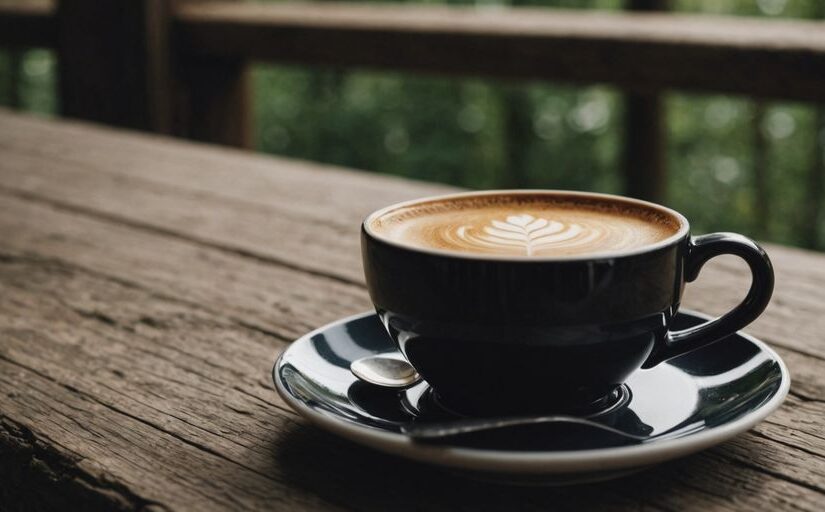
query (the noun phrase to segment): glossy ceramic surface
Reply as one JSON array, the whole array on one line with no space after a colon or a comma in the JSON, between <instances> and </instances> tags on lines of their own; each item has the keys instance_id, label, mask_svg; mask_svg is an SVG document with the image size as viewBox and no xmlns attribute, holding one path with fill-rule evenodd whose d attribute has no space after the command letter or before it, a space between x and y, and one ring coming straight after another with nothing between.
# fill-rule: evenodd
<instances>
[{"instance_id":1,"label":"glossy ceramic surface","mask_svg":"<svg viewBox=\"0 0 825 512\"><path fill-rule=\"evenodd\" d=\"M398 349L450 408L472 414L533 414L550 409L560 413L585 414L640 367L646 368L721 339L746 326L764 310L772 294L774 278L769 256L754 242L738 234L722 233L691 237L687 220L676 212L654 204L617 196L580 192L520 190L471 192L401 203L371 214L361 226L361 248L364 274L372 302ZM435 202L488 201L500 196L528 201L562 200L588 205L643 208L673 219L681 227L671 237L630 251L534 257L443 251L397 242L370 230L371 221L399 208ZM753 273L750 291L742 302L722 317L693 329L682 330L673 322L686 283L694 280L707 260L727 253L744 259Z\"/></svg>"},{"instance_id":2,"label":"glossy ceramic surface","mask_svg":"<svg viewBox=\"0 0 825 512\"><path fill-rule=\"evenodd\" d=\"M637 371L626 381L626 389L616 393L617 402L597 420L635 435L649 436L640 444L608 433L576 425L538 425L452 437L439 444L414 442L400 432L402 426L411 422L443 421L459 417L441 406L425 381L407 390L382 389L360 381L348 370L351 361L371 355L397 351L375 313L367 313L332 323L295 341L281 356L272 371L277 390L296 411L323 428L370 447L414 459L464 471L480 477L519 483L565 483L610 478L712 446L752 427L781 403L791 381L779 356L760 341L740 333L650 369ZM675 320L678 328L687 328L707 320L703 316L681 312Z\"/></svg>"}]
</instances>

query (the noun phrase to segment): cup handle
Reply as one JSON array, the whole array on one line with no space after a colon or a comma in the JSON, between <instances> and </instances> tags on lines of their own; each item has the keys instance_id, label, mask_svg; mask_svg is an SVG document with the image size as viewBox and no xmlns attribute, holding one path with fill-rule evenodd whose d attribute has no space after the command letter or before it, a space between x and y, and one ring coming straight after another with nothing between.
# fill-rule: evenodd
<instances>
[{"instance_id":1,"label":"cup handle","mask_svg":"<svg viewBox=\"0 0 825 512\"><path fill-rule=\"evenodd\" d=\"M774 274L771 262L766 252L752 240L739 234L729 233L716 233L694 237L689 241L684 270L686 283L694 281L705 263L714 257L725 254L735 255L746 261L752 273L752 283L747 295L743 301L728 313L711 321L683 330L668 333L663 343L655 349L644 364L642 368L649 368L667 360L715 342L737 331L755 320L767 307L774 288Z\"/></svg>"}]
</instances>

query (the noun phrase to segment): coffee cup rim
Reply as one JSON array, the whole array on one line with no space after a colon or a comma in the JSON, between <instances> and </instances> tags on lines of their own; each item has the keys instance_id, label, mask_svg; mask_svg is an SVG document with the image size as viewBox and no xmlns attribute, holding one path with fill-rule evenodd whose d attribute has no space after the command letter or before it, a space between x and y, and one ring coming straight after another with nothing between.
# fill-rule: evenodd
<instances>
[{"instance_id":1,"label":"coffee cup rim","mask_svg":"<svg viewBox=\"0 0 825 512\"><path fill-rule=\"evenodd\" d=\"M554 189L497 189L493 190L472 191L429 196L395 203L372 212L362 222L362 231L375 240L408 251L458 259L511 262L566 262L611 259L633 256L652 252L670 246L686 237L690 230L689 222L682 214L670 208L648 201L612 194ZM655 243L627 250L594 252L585 254L557 256L528 256L462 252L418 246L390 239L375 232L369 225L376 219L394 210L428 202L468 197L479 197L504 194L515 195L557 195L612 200L657 210L675 219L679 224L679 229L672 235Z\"/></svg>"}]
</instances>

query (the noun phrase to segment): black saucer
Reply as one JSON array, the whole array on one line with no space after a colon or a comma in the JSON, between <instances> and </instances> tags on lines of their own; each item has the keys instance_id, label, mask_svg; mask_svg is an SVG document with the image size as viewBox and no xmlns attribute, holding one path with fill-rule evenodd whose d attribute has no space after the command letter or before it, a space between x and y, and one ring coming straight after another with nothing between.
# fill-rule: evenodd
<instances>
[{"instance_id":1,"label":"black saucer","mask_svg":"<svg viewBox=\"0 0 825 512\"><path fill-rule=\"evenodd\" d=\"M649 438L641 443L596 429L568 424L539 425L452 437L440 443L416 443L401 433L401 426L411 422L446 421L459 415L442 406L426 382L404 391L387 390L358 381L348 369L353 360L370 355L396 351L375 313L367 313L334 322L297 340L282 354L272 371L277 390L294 409L319 426L360 443L392 453L446 467L466 470L478 476L519 483L551 482L557 484L614 477L715 445L752 427L780 405L789 387L790 378L779 356L759 340L741 333L648 370L636 371L598 417L598 421L632 434ZM705 320L702 315L681 311L674 328L681 329Z\"/></svg>"}]
</instances>

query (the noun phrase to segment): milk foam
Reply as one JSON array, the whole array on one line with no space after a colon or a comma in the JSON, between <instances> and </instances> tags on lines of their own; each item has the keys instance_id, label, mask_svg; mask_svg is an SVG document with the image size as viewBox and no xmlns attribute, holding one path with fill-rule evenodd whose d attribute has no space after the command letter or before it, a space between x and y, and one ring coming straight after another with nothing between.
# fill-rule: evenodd
<instances>
[{"instance_id":1,"label":"milk foam","mask_svg":"<svg viewBox=\"0 0 825 512\"><path fill-rule=\"evenodd\" d=\"M517 194L509 196L468 196L427 202L390 211L371 222L370 228L380 236L409 245L458 252L508 255L532 257L563 256L630 250L653 244L671 236L679 230L679 222L658 209L609 199L595 200L591 197L540 195L530 196Z\"/></svg>"}]
</instances>

